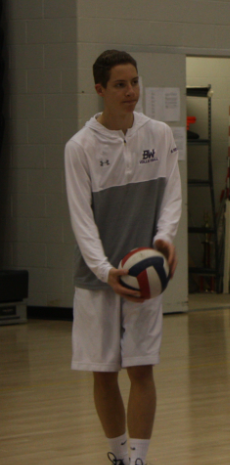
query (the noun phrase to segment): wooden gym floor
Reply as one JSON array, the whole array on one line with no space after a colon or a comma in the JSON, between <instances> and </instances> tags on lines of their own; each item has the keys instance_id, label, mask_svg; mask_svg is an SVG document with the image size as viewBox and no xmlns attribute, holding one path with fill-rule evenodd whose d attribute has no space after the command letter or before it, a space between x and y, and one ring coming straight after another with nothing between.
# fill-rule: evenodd
<instances>
[{"instance_id":1,"label":"wooden gym floor","mask_svg":"<svg viewBox=\"0 0 230 465\"><path fill-rule=\"evenodd\" d=\"M92 397L92 375L88 373L74 372L70 370L71 347L71 322L31 320L23 326L0 326L0 465L70 465L109 464L106 456L107 445L95 412ZM184 314L165 315L163 340L160 365L154 369L158 395L158 405L154 431L147 462L154 465L229 465L230 461L230 305L215 300L215 309L208 310L208 305L193 298L190 304L191 312ZM120 384L125 401L127 401L129 386L126 371L120 373Z\"/></svg>"}]
</instances>

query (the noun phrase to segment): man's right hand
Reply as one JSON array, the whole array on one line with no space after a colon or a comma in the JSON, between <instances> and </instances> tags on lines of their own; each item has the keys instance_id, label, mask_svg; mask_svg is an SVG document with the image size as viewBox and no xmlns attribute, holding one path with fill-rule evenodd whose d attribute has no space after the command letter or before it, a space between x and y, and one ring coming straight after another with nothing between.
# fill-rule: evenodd
<instances>
[{"instance_id":1,"label":"man's right hand","mask_svg":"<svg viewBox=\"0 0 230 465\"><path fill-rule=\"evenodd\" d=\"M109 272L108 280L108 284L111 286L115 293L119 295L123 298L132 302L144 302L145 298L144 300L141 296L141 293L137 291L129 289L122 285L119 278L123 275L127 275L129 271L124 269L120 270L115 268L111 268Z\"/></svg>"}]
</instances>

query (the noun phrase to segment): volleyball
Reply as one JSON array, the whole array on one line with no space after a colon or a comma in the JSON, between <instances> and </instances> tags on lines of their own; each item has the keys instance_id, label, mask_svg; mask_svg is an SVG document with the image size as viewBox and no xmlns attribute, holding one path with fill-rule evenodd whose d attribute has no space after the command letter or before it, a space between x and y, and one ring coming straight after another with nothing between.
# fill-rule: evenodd
<instances>
[{"instance_id":1,"label":"volleyball","mask_svg":"<svg viewBox=\"0 0 230 465\"><path fill-rule=\"evenodd\" d=\"M121 261L118 267L120 269L129 269L129 275L120 276L121 284L130 289L140 291L141 297L147 299L156 297L162 293L166 289L169 279L169 266L166 257L160 252L154 249L145 247L132 249Z\"/></svg>"}]
</instances>

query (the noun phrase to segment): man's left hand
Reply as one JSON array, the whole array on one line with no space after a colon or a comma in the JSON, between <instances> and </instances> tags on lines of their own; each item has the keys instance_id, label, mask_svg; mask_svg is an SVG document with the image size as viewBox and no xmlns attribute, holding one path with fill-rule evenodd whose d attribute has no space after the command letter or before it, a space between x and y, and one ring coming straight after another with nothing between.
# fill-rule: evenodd
<instances>
[{"instance_id":1,"label":"man's left hand","mask_svg":"<svg viewBox=\"0 0 230 465\"><path fill-rule=\"evenodd\" d=\"M172 279L174 275L178 261L176 253L175 246L171 243L167 241L160 239L159 239L155 241L155 248L164 255L167 259L169 267L170 273L170 279Z\"/></svg>"}]
</instances>

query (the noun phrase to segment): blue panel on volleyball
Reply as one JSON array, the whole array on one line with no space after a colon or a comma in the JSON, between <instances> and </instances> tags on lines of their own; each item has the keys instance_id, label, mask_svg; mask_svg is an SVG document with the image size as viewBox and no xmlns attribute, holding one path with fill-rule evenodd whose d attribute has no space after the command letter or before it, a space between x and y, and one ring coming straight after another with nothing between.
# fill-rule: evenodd
<instances>
[{"instance_id":1,"label":"blue panel on volleyball","mask_svg":"<svg viewBox=\"0 0 230 465\"><path fill-rule=\"evenodd\" d=\"M162 286L162 291L164 291L167 286L169 279L166 274L165 272L164 265L164 261L162 257L149 257L147 258L142 260L136 264L132 266L129 270L129 275L137 277L140 273L150 267L154 267L159 276Z\"/></svg>"}]
</instances>

